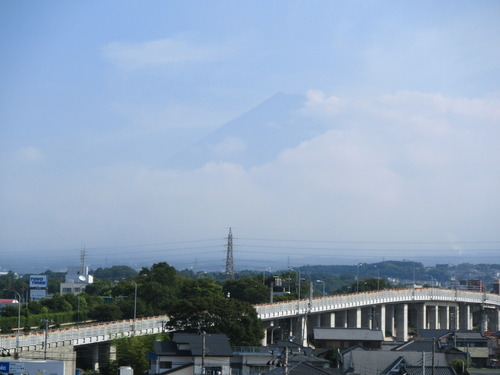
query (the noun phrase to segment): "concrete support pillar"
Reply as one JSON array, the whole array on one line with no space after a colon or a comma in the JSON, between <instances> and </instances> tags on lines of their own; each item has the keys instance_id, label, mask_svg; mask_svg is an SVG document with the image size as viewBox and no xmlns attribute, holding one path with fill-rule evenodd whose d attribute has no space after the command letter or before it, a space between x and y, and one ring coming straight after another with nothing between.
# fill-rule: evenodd
<instances>
[{"instance_id":1,"label":"concrete support pillar","mask_svg":"<svg viewBox=\"0 0 500 375\"><path fill-rule=\"evenodd\" d=\"M325 315L326 321L326 326L329 327L333 328L336 327L336 317L335 312L333 312Z\"/></svg>"},{"instance_id":2,"label":"concrete support pillar","mask_svg":"<svg viewBox=\"0 0 500 375\"><path fill-rule=\"evenodd\" d=\"M397 340L402 341L408 341L408 304L398 304L396 310L396 336Z\"/></svg>"},{"instance_id":3,"label":"concrete support pillar","mask_svg":"<svg viewBox=\"0 0 500 375\"><path fill-rule=\"evenodd\" d=\"M386 328L386 306L387 305L383 304L379 306L378 325L378 329L380 329L385 338Z\"/></svg>"},{"instance_id":4,"label":"concrete support pillar","mask_svg":"<svg viewBox=\"0 0 500 375\"><path fill-rule=\"evenodd\" d=\"M426 329L427 325L427 316L426 311L427 313L427 307L425 303L421 304L418 304L415 306L416 310L417 320L416 324L417 330L419 330Z\"/></svg>"},{"instance_id":5,"label":"concrete support pillar","mask_svg":"<svg viewBox=\"0 0 500 375\"><path fill-rule=\"evenodd\" d=\"M264 336L262 340L261 341L261 345L263 346L267 346L267 342L268 330L272 328L270 327L268 328L264 328Z\"/></svg>"},{"instance_id":6,"label":"concrete support pillar","mask_svg":"<svg viewBox=\"0 0 500 375\"><path fill-rule=\"evenodd\" d=\"M482 308L481 312L480 323L480 331L483 332L488 331L488 309Z\"/></svg>"},{"instance_id":7,"label":"concrete support pillar","mask_svg":"<svg viewBox=\"0 0 500 375\"><path fill-rule=\"evenodd\" d=\"M386 329L390 336L394 337L396 332L395 331L395 305L388 305L386 308Z\"/></svg>"},{"instance_id":8,"label":"concrete support pillar","mask_svg":"<svg viewBox=\"0 0 500 375\"><path fill-rule=\"evenodd\" d=\"M299 317L300 329L300 333L299 335L301 339L301 345L306 347L308 346L307 337L308 337L307 324L306 325L307 319L304 317Z\"/></svg>"},{"instance_id":9,"label":"concrete support pillar","mask_svg":"<svg viewBox=\"0 0 500 375\"><path fill-rule=\"evenodd\" d=\"M450 329L453 330L458 330L459 328L459 315L460 313L458 304L453 304L455 305L451 306L450 313Z\"/></svg>"},{"instance_id":10,"label":"concrete support pillar","mask_svg":"<svg viewBox=\"0 0 500 375\"><path fill-rule=\"evenodd\" d=\"M289 337L294 336L295 336L296 333L295 320L294 318L290 318L289 323L289 334L288 332Z\"/></svg>"},{"instance_id":11,"label":"concrete support pillar","mask_svg":"<svg viewBox=\"0 0 500 375\"><path fill-rule=\"evenodd\" d=\"M448 305L444 306L440 306L439 309L439 328L442 329L446 329L446 330L450 329L450 322L449 318L450 314L450 309Z\"/></svg>"},{"instance_id":12,"label":"concrete support pillar","mask_svg":"<svg viewBox=\"0 0 500 375\"><path fill-rule=\"evenodd\" d=\"M92 363L92 368L94 371L98 371L99 369L99 345L93 345L91 349Z\"/></svg>"},{"instance_id":13,"label":"concrete support pillar","mask_svg":"<svg viewBox=\"0 0 500 375\"><path fill-rule=\"evenodd\" d=\"M491 310L490 319L490 330L496 332L500 330L500 309L496 308Z\"/></svg>"},{"instance_id":14,"label":"concrete support pillar","mask_svg":"<svg viewBox=\"0 0 500 375\"><path fill-rule=\"evenodd\" d=\"M460 307L459 328L462 330L468 330L472 329L472 324L471 319L472 321L472 315L470 309L470 305L466 304L461 304Z\"/></svg>"}]
</instances>

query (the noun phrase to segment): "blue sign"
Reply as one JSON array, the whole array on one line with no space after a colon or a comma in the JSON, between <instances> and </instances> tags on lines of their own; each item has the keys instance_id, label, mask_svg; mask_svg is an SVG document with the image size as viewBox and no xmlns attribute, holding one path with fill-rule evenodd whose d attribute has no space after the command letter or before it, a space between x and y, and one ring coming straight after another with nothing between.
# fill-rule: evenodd
<instances>
[{"instance_id":1,"label":"blue sign","mask_svg":"<svg viewBox=\"0 0 500 375\"><path fill-rule=\"evenodd\" d=\"M0 362L0 372L8 374L10 371L10 363L8 362Z\"/></svg>"},{"instance_id":2,"label":"blue sign","mask_svg":"<svg viewBox=\"0 0 500 375\"><path fill-rule=\"evenodd\" d=\"M47 288L48 284L47 279L47 275L30 275L30 288Z\"/></svg>"}]
</instances>

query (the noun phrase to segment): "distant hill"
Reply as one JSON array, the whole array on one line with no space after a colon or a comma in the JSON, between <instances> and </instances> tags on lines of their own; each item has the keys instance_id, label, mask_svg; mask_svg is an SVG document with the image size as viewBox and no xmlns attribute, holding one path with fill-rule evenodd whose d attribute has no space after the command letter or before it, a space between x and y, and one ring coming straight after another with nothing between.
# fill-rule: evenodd
<instances>
[{"instance_id":1,"label":"distant hill","mask_svg":"<svg viewBox=\"0 0 500 375\"><path fill-rule=\"evenodd\" d=\"M221 126L209 135L190 146L169 161L170 167L185 168L198 168L209 162L221 163L225 162L238 164L244 167L251 167L261 165L273 160L286 149L295 147L302 142L320 133L319 127L312 124L310 119L306 124L302 119L299 112L307 99L302 95L291 95L278 93L237 118Z\"/></svg>"}]
</instances>

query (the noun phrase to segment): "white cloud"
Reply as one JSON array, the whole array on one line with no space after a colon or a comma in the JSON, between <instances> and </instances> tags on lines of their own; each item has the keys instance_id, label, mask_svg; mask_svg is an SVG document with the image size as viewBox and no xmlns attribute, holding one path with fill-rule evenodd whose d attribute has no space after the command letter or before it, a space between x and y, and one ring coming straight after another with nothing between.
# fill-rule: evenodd
<instances>
[{"instance_id":1,"label":"white cloud","mask_svg":"<svg viewBox=\"0 0 500 375\"><path fill-rule=\"evenodd\" d=\"M325 116L329 117L336 114L346 105L347 105L346 101L337 96L332 96L328 97L325 93L319 90L310 90L306 92L307 100L305 106L302 111L304 115L325 117Z\"/></svg>"},{"instance_id":2,"label":"white cloud","mask_svg":"<svg viewBox=\"0 0 500 375\"><path fill-rule=\"evenodd\" d=\"M178 38L171 37L165 39L149 41L138 43L114 42L103 47L103 51L104 57L120 66L131 68L139 68L153 66L158 66L181 63L215 61L221 58L222 50L220 47L198 44L194 42Z\"/></svg>"},{"instance_id":3,"label":"white cloud","mask_svg":"<svg viewBox=\"0 0 500 375\"><path fill-rule=\"evenodd\" d=\"M18 238L42 238L51 234L57 227L58 239L85 241L89 244L108 242L142 244L174 238L179 233L196 237L208 231L219 238L230 225L239 236L274 237L307 240L426 241L440 240L449 244L443 246L464 256L470 255L470 246L459 241L497 239L500 175L500 136L498 110L500 102L494 100L451 98L434 94L406 92L372 98L330 98L322 93L316 96L322 118L330 123L330 130L283 153L265 165L249 169L237 165L210 163L197 170L165 170L142 166L96 169L89 176L71 175L56 181L42 179L36 187L24 182L22 190L4 197L15 214L5 224L2 234L17 233ZM392 253L381 249L375 256L391 258L412 256L406 252ZM241 144L234 139L224 145L223 150L238 150ZM30 223L30 237L24 231L22 221ZM289 250L289 257L300 256L304 252ZM360 250L338 256L362 256ZM224 259L222 240L218 254ZM240 247L240 257L250 250ZM449 240L449 233L457 233L456 238ZM345 103L339 113L338 101Z\"/></svg>"},{"instance_id":4,"label":"white cloud","mask_svg":"<svg viewBox=\"0 0 500 375\"><path fill-rule=\"evenodd\" d=\"M17 150L15 153L15 161L25 164L37 164L45 161L46 157L44 153L39 149L33 146L27 146Z\"/></svg>"}]
</instances>

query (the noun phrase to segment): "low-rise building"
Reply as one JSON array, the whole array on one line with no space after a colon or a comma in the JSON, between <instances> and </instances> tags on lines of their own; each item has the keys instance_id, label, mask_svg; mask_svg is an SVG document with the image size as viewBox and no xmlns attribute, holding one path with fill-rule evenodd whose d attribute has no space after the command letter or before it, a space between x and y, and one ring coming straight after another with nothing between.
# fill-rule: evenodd
<instances>
[{"instance_id":1,"label":"low-rise building","mask_svg":"<svg viewBox=\"0 0 500 375\"><path fill-rule=\"evenodd\" d=\"M85 288L89 284L93 284L93 276L89 274L89 270L87 266L71 266L67 268L67 272L65 276L65 282L60 284L60 294L65 294L69 293L77 295L81 293Z\"/></svg>"},{"instance_id":2,"label":"low-rise building","mask_svg":"<svg viewBox=\"0 0 500 375\"><path fill-rule=\"evenodd\" d=\"M320 348L327 348L344 349L355 346L358 346L371 349L381 349L381 344L384 340L384 335L381 330L374 330L366 328L340 328L318 327L313 329L315 347Z\"/></svg>"},{"instance_id":3,"label":"low-rise building","mask_svg":"<svg viewBox=\"0 0 500 375\"><path fill-rule=\"evenodd\" d=\"M154 346L155 352L151 357L150 368L150 374L165 374L188 375L203 374L203 368L206 375L230 375L230 360L233 354L226 335L222 334L207 334L173 333L171 341L165 341L155 342Z\"/></svg>"},{"instance_id":4,"label":"low-rise building","mask_svg":"<svg viewBox=\"0 0 500 375\"><path fill-rule=\"evenodd\" d=\"M490 355L488 344L488 338L478 331L468 330L443 330L438 329L434 330L419 330L417 334L417 338L426 340L430 340L434 339L444 345L452 346L466 353L474 365L482 367L487 366L487 361Z\"/></svg>"}]
</instances>

